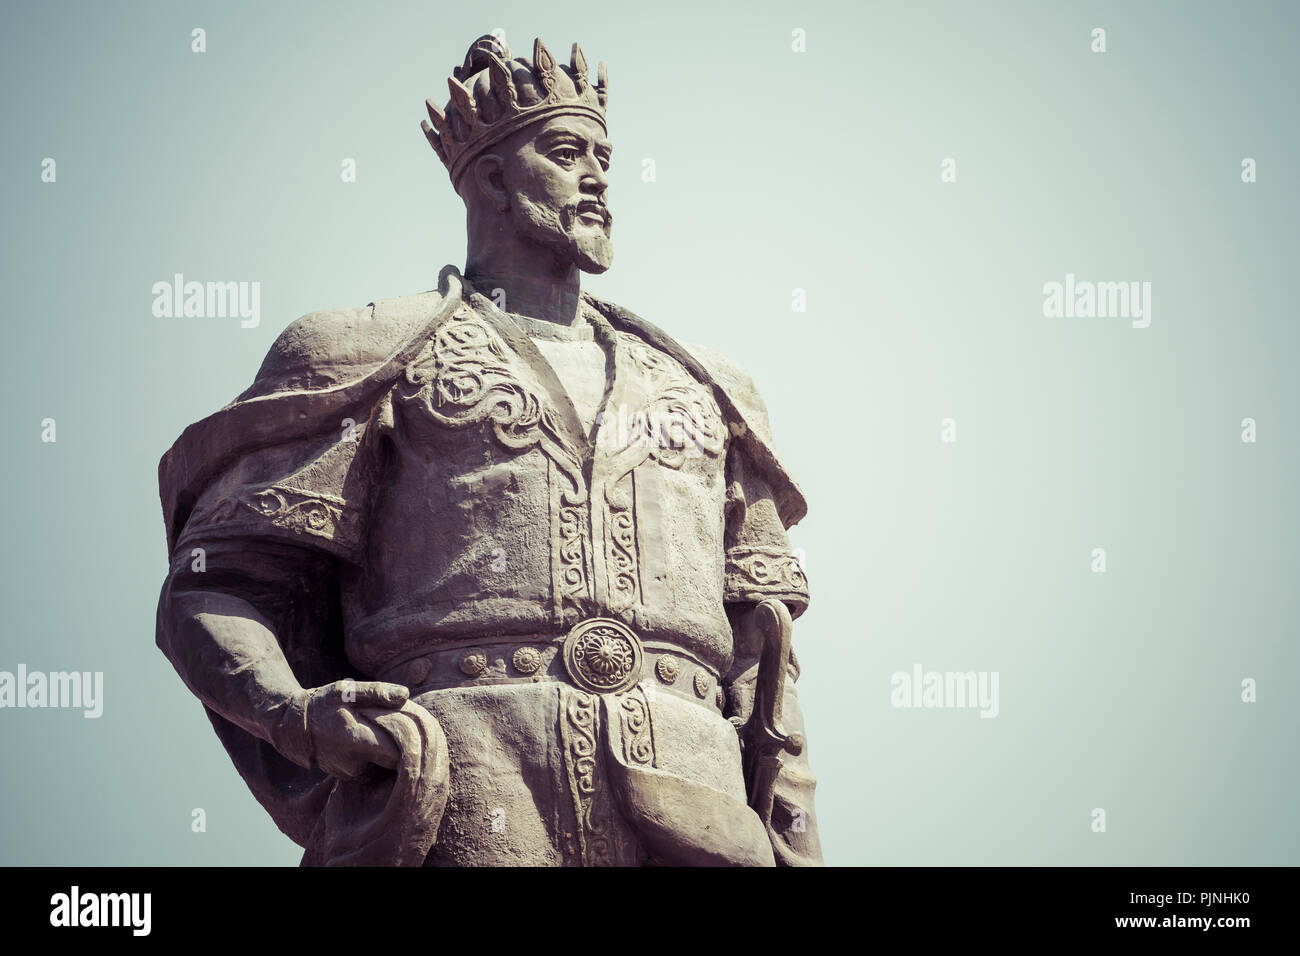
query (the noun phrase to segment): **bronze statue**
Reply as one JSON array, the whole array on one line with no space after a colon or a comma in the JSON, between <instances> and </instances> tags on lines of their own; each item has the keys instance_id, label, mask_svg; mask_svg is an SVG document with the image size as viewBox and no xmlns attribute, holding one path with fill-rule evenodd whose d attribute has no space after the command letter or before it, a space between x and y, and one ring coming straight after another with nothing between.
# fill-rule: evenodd
<instances>
[{"instance_id":1,"label":"bronze statue","mask_svg":"<svg viewBox=\"0 0 1300 956\"><path fill-rule=\"evenodd\" d=\"M443 268L436 291L304 316L280 334L250 388L222 410L188 428L159 464L171 564L158 609L157 643L204 706L240 774L283 831L305 848L304 865L768 865L821 863L790 643L791 622L808 604L807 584L785 533L805 512L805 500L774 452L763 405L748 376L717 354L681 342L625 309L580 291L580 273L603 273L611 264L605 64L593 86L577 44L566 68L537 40L530 58L513 58L502 39L479 38L449 81L450 103L429 106L425 133L467 209L466 268Z\"/></svg>"}]
</instances>

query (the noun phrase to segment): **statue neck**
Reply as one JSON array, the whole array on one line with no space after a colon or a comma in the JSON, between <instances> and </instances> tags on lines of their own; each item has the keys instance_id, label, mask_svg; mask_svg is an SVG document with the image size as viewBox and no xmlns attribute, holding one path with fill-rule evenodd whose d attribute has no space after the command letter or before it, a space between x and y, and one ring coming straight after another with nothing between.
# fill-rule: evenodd
<instances>
[{"instance_id":1,"label":"statue neck","mask_svg":"<svg viewBox=\"0 0 1300 956\"><path fill-rule=\"evenodd\" d=\"M537 244L524 241L512 234L497 235L491 244L479 245L471 241L463 274L477 291L497 302L504 311L566 326L580 325L583 321L580 305L580 271L572 261L558 261L554 253Z\"/></svg>"}]
</instances>

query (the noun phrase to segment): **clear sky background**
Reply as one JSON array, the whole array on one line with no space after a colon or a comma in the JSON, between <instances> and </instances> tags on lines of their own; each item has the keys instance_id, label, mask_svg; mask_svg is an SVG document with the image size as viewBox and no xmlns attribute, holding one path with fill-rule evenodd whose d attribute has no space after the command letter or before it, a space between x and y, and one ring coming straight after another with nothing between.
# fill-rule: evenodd
<instances>
[{"instance_id":1,"label":"clear sky background","mask_svg":"<svg viewBox=\"0 0 1300 956\"><path fill-rule=\"evenodd\" d=\"M833 864L1300 864L1296 701L1299 351L1295 306L1300 8L1290 3L784 3L707 4L375 3L7 3L0 18L4 323L0 669L104 671L104 714L0 709L0 864L295 864L300 855L245 790L202 712L154 644L154 609L166 567L156 462L182 429L242 392L282 327L303 313L430 289L442 264L464 262L464 211L418 129L426 95L446 101L446 78L476 36L500 27L518 55L539 35L564 59L572 41L609 66L615 266L588 286L685 339L719 349L751 371L768 404L778 447L809 497L809 517L791 533L804 555L814 600L795 632L826 861ZM891 707L891 674L923 669L998 672L1000 714ZM151 287L179 272L196 281L260 281L262 320L154 318ZM1043 316L1043 285L1078 280L1151 282L1151 323ZM57 420L57 442L41 442L42 419ZM193 28L206 29L207 53L191 52ZM1256 159L1258 182L1242 183L1244 157ZM192 809L205 809L207 832L191 832ZM1257 680L1257 703L1241 701L1245 678ZM1245 417L1257 421L1257 442L1241 441ZM1106 549L1107 571L1093 573L1093 548ZM956 160L956 182L940 181L944 159ZM56 182L41 182L45 157L56 160ZM1106 29L1106 53L1091 51L1096 27ZM955 421L956 442L940 441L943 419ZM340 178L344 159L356 160L356 183Z\"/></svg>"}]
</instances>

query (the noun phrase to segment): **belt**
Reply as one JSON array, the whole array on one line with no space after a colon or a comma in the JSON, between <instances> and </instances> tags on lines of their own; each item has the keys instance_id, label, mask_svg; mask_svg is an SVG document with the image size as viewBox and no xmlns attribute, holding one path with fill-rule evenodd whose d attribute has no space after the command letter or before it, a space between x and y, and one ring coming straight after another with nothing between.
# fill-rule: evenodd
<instances>
[{"instance_id":1,"label":"belt","mask_svg":"<svg viewBox=\"0 0 1300 956\"><path fill-rule=\"evenodd\" d=\"M414 696L430 690L557 681L567 683L591 693L622 693L639 684L647 690L657 688L721 712L726 700L716 672L675 646L643 640L622 621L611 618L592 618L580 622L564 635L516 635L440 643L437 649L393 663L377 675L380 680L406 685Z\"/></svg>"}]
</instances>

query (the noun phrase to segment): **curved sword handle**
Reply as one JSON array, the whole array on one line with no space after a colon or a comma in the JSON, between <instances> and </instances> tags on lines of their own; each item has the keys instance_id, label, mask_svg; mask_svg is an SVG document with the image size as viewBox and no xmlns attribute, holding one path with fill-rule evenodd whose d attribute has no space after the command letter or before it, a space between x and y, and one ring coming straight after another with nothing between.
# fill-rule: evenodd
<instances>
[{"instance_id":1,"label":"curved sword handle","mask_svg":"<svg viewBox=\"0 0 1300 956\"><path fill-rule=\"evenodd\" d=\"M805 745L800 734L786 734L780 722L791 647L792 621L788 608L778 599L767 599L757 604L752 613L762 641L756 684L753 710L748 722L742 730L746 781L750 805L770 829L775 784L782 764L782 754L799 755Z\"/></svg>"}]
</instances>

